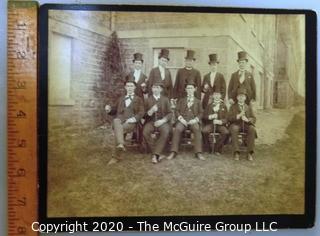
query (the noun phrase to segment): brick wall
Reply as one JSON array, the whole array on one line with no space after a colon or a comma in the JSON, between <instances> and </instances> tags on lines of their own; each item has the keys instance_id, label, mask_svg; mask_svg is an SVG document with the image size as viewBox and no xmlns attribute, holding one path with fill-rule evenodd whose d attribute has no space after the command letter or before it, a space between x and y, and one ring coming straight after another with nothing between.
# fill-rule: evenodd
<instances>
[{"instance_id":1,"label":"brick wall","mask_svg":"<svg viewBox=\"0 0 320 236\"><path fill-rule=\"evenodd\" d=\"M109 72L106 68L106 51L110 37L109 24L110 13L103 13L93 14L89 12L84 12L60 11L50 11L49 24L49 42L51 33L57 34L61 37L66 37L71 38L71 48L72 52L71 65L71 77L70 81L65 81L70 83L70 99L71 103L67 105L57 102L49 105L49 130L62 129L80 130L100 125L105 121L104 106L107 100L116 96L113 91L118 91L115 89L110 89L110 85L114 84ZM52 73L60 69L53 66ZM86 17L84 26L82 17Z\"/></svg>"}]
</instances>

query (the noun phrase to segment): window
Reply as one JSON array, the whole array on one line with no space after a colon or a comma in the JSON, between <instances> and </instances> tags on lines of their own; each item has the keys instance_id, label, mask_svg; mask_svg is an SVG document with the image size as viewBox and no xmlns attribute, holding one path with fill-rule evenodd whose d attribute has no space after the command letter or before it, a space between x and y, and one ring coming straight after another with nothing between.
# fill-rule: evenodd
<instances>
[{"instance_id":1,"label":"window","mask_svg":"<svg viewBox=\"0 0 320 236\"><path fill-rule=\"evenodd\" d=\"M70 98L71 73L71 68L72 38L70 37L55 33L50 33L49 42L49 49L48 56L49 54L48 69L48 99L49 105L74 105L74 101Z\"/></svg>"}]
</instances>

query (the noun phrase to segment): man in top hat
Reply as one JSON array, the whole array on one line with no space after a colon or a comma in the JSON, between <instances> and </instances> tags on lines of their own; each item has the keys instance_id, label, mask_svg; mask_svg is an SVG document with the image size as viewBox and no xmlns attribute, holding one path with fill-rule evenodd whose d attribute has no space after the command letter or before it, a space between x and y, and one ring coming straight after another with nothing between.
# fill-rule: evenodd
<instances>
[{"instance_id":1,"label":"man in top hat","mask_svg":"<svg viewBox=\"0 0 320 236\"><path fill-rule=\"evenodd\" d=\"M152 87L154 83L156 83L161 82L163 85L163 89L162 94L170 99L172 98L173 88L172 80L170 71L166 68L169 60L169 50L167 49L161 49L160 53L159 54L158 59L159 66L152 69L150 72L148 80L148 88L149 96L153 95L152 94Z\"/></svg>"},{"instance_id":2,"label":"man in top hat","mask_svg":"<svg viewBox=\"0 0 320 236\"><path fill-rule=\"evenodd\" d=\"M145 140L152 151L152 162L156 164L160 161L160 156L164 149L167 143L171 130L171 126L170 122L172 117L172 112L170 103L169 99L161 94L163 89L163 85L161 82L157 82L152 85L152 96L149 97L146 102L146 123L143 129L143 135ZM157 130L159 132L159 136L156 141L152 136L152 133Z\"/></svg>"},{"instance_id":3,"label":"man in top hat","mask_svg":"<svg viewBox=\"0 0 320 236\"><path fill-rule=\"evenodd\" d=\"M247 94L246 90L243 88L239 88L237 92L237 103L233 104L230 108L228 115L228 120L230 123L229 129L231 134L232 142L232 147L235 160L239 160L239 156L240 152L239 147L239 142L238 135L240 131L246 133L246 140L248 156L247 155L248 160L252 161L254 157L254 149L255 139L257 136L255 126L256 118L253 111L251 106L250 106L245 103Z\"/></svg>"},{"instance_id":4,"label":"man in top hat","mask_svg":"<svg viewBox=\"0 0 320 236\"><path fill-rule=\"evenodd\" d=\"M177 155L179 148L181 135L184 130L188 128L193 132L194 136L194 148L195 156L201 160L206 160L202 154L202 136L201 131L200 124L202 117L203 110L202 109L201 101L195 97L196 85L193 83L186 84L186 89L187 96L182 98L178 100L176 109L177 115L177 120L175 128L173 132L171 151L170 155L166 158L170 160Z\"/></svg>"},{"instance_id":5,"label":"man in top hat","mask_svg":"<svg viewBox=\"0 0 320 236\"><path fill-rule=\"evenodd\" d=\"M125 85L126 95L120 97L116 104L115 108L108 104L105 107L106 112L111 115L117 114L112 124L115 136L116 146L117 151L125 151L124 142L124 133L128 133L133 131L136 125L144 115L144 103L142 98L134 94L136 87L136 82L129 80L125 81Z\"/></svg>"},{"instance_id":6,"label":"man in top hat","mask_svg":"<svg viewBox=\"0 0 320 236\"><path fill-rule=\"evenodd\" d=\"M135 53L133 56L133 62L134 70L129 73L126 77L127 82L128 80L135 81L135 82L137 85L135 90L135 94L143 98L145 93L146 95L147 93L147 86L146 88L147 77L142 71L143 59L143 55L140 53Z\"/></svg>"},{"instance_id":7,"label":"man in top hat","mask_svg":"<svg viewBox=\"0 0 320 236\"><path fill-rule=\"evenodd\" d=\"M256 87L253 75L249 72L246 69L248 61L248 57L246 52L245 51L241 51L239 52L238 53L238 59L237 61L239 66L239 70L233 73L230 80L228 87L228 92L229 104L233 104L237 102L237 92L239 88L245 89L247 93L246 103L249 105L250 104L256 100Z\"/></svg>"},{"instance_id":8,"label":"man in top hat","mask_svg":"<svg viewBox=\"0 0 320 236\"><path fill-rule=\"evenodd\" d=\"M203 119L203 127L202 131L204 139L204 144L209 146L209 141L208 139L211 132L220 134L215 142L212 150L216 155L220 155L222 153L222 149L225 142L228 137L229 132L226 126L227 122L227 108L222 99L221 92L216 86L213 91L213 94L209 100L209 104L205 108Z\"/></svg>"},{"instance_id":9,"label":"man in top hat","mask_svg":"<svg viewBox=\"0 0 320 236\"><path fill-rule=\"evenodd\" d=\"M185 59L185 67L178 70L177 72L174 89L174 93L173 97L177 99L181 98L186 96L185 86L189 83L193 83L195 84L197 88L195 92L195 94L196 98L201 99L201 76L199 70L198 70L194 68L194 64L196 59L194 55L196 53L192 50L187 50L187 53Z\"/></svg>"},{"instance_id":10,"label":"man in top hat","mask_svg":"<svg viewBox=\"0 0 320 236\"><path fill-rule=\"evenodd\" d=\"M204 110L206 108L208 104L209 98L213 93L213 91L219 92L221 96L221 99L224 101L226 93L226 83L223 74L217 72L218 64L219 64L218 55L216 54L210 54L209 56L209 60L208 64L210 65L210 72L204 76L203 82L202 85L202 91L204 94L203 100L202 102Z\"/></svg>"}]
</instances>

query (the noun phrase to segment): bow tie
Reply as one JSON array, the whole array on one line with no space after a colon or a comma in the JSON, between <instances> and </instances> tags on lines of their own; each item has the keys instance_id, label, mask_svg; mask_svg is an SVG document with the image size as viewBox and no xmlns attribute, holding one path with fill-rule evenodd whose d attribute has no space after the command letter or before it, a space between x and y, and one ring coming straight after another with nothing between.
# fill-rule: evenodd
<instances>
[{"instance_id":1,"label":"bow tie","mask_svg":"<svg viewBox=\"0 0 320 236\"><path fill-rule=\"evenodd\" d=\"M133 99L133 95L127 95L126 97L125 95L125 100L129 99L132 100Z\"/></svg>"}]
</instances>

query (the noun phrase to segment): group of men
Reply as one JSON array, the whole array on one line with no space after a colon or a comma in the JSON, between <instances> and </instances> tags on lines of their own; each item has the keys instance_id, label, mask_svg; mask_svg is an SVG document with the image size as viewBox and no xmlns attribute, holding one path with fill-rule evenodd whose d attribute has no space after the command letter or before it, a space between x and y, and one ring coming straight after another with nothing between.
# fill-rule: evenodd
<instances>
[{"instance_id":1,"label":"group of men","mask_svg":"<svg viewBox=\"0 0 320 236\"><path fill-rule=\"evenodd\" d=\"M204 161L203 150L209 147L209 133L219 133L213 149L215 155L220 155L223 147L230 135L234 159L239 160L240 153L238 136L240 132L246 133L247 159L251 161L254 159L254 143L256 136L255 123L256 119L252 107L256 97L256 88L253 76L246 68L248 61L247 53L243 51L238 52L238 60L239 70L232 74L228 87L228 101L230 105L229 111L224 102L226 98L226 84L223 74L218 72L219 59L217 54L209 54L209 60L210 72L201 80L200 72L194 68L195 54L194 50L187 50L185 61L185 67L178 70L174 85L172 81L171 74L167 66L169 59L169 49L161 49L158 58L159 65L151 70L148 78L142 71L143 57L142 53L135 53L133 58L134 70L127 75L124 83L126 94L119 98L115 107L108 104L104 108L109 115L116 115L112 122L116 143L116 150L120 152L126 151L124 139L124 134L133 131L139 123L142 128L143 138L151 150L153 163L159 163L164 156L163 152L171 137L171 143L170 154L165 158L169 160L176 157L178 153L182 134L187 129L193 133L193 140L195 157ZM153 138L155 132L159 135Z\"/></svg>"}]
</instances>

